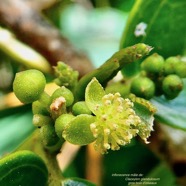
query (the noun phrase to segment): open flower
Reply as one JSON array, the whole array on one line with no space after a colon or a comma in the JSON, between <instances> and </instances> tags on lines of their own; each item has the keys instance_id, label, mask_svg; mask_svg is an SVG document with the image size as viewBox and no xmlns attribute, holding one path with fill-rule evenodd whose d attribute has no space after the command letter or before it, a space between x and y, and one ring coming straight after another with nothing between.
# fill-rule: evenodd
<instances>
[{"instance_id":1,"label":"open flower","mask_svg":"<svg viewBox=\"0 0 186 186\"><path fill-rule=\"evenodd\" d=\"M118 150L121 146L128 144L131 140L134 137L138 134L147 143L147 139L150 135L150 132L153 130L152 125L153 121L153 117L151 116L150 124L145 121L143 117L140 117L137 113L136 115L135 107L134 103L129 99L123 99L119 93L111 94L112 93L106 94L103 88L96 78L93 78L86 88L85 101L90 110L92 111L96 118L94 123L90 124L91 131L96 139L94 146L96 150L100 151L102 153L106 153L108 149L114 150ZM138 106L140 105L138 102ZM142 106L144 107L144 103Z\"/></svg>"}]
</instances>

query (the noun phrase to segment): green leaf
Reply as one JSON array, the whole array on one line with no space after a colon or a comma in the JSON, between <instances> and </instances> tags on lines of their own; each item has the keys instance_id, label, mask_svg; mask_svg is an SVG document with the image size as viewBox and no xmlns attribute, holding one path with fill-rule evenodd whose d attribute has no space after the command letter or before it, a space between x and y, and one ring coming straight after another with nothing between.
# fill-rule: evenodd
<instances>
[{"instance_id":1,"label":"green leaf","mask_svg":"<svg viewBox=\"0 0 186 186\"><path fill-rule=\"evenodd\" d=\"M0 160L0 185L3 186L12 185L10 186L24 185L31 186L36 185L45 186L47 183L48 176L48 172L46 166L41 158L32 152L28 151L24 150L26 151L18 151L14 153L7 156Z\"/></svg>"},{"instance_id":2,"label":"green leaf","mask_svg":"<svg viewBox=\"0 0 186 186\"><path fill-rule=\"evenodd\" d=\"M120 45L120 48L122 48L141 42L145 43L154 47L153 51L158 53L166 58L166 57L170 56L183 55L186 45L186 25L185 23L186 13L185 9L186 5L186 0L175 0L177 1L169 0L159 0L153 1L137 0L129 16L122 38ZM136 30L136 26L140 24L140 23L144 23L147 27L142 34L138 36L134 34ZM136 71L136 67L139 70L137 63L130 66L130 71Z\"/></svg>"},{"instance_id":3,"label":"green leaf","mask_svg":"<svg viewBox=\"0 0 186 186\"><path fill-rule=\"evenodd\" d=\"M154 116L155 112L157 111L155 106L148 101L142 98L138 97L134 96L136 95L131 94L129 97L133 102L134 103L134 107L133 108L136 114L140 117L141 121L139 125L137 125L137 127L139 131L138 135L146 142L144 143L148 143L147 139L150 135L152 130L153 130L153 126Z\"/></svg>"},{"instance_id":4,"label":"green leaf","mask_svg":"<svg viewBox=\"0 0 186 186\"><path fill-rule=\"evenodd\" d=\"M62 186L97 186L95 184L88 181L84 179L78 178L69 178L62 181Z\"/></svg>"},{"instance_id":5,"label":"green leaf","mask_svg":"<svg viewBox=\"0 0 186 186\"><path fill-rule=\"evenodd\" d=\"M121 10L125 12L129 12L131 9L135 1L136 0L123 0L125 1L119 0L109 0L109 1L111 5L112 6Z\"/></svg>"},{"instance_id":6,"label":"green leaf","mask_svg":"<svg viewBox=\"0 0 186 186\"><path fill-rule=\"evenodd\" d=\"M167 166L166 164L161 162L159 165L158 165L146 176L147 180L146 182L157 183L153 185L163 186L168 185L172 186L176 186L177 185L176 183L176 179L174 175L171 171ZM148 177L150 179L154 178L154 181L148 181ZM144 186L148 186L150 185L146 183L147 184L143 184ZM141 184L135 184L137 185L132 185L135 186L140 186ZM141 181L145 183L145 181Z\"/></svg>"},{"instance_id":7,"label":"green leaf","mask_svg":"<svg viewBox=\"0 0 186 186\"><path fill-rule=\"evenodd\" d=\"M186 4L186 0L179 0L175 1L169 0L161 0L151 1L137 0L132 10L128 20L127 26L122 39L121 47L125 47L136 43L143 42L150 45L154 47L154 51L159 53L165 57L167 57L171 55L175 55L182 54L184 50L186 39L186 27L185 23L186 13L185 8ZM148 25L145 31L146 34L137 37L134 33L137 25L142 22Z\"/></svg>"},{"instance_id":8,"label":"green leaf","mask_svg":"<svg viewBox=\"0 0 186 186\"><path fill-rule=\"evenodd\" d=\"M95 117L87 114L82 114L77 116L69 122L64 131L63 134L64 139L73 144L80 145L86 145L93 142L95 139L91 130L90 129L90 124L94 122L95 121Z\"/></svg>"},{"instance_id":9,"label":"green leaf","mask_svg":"<svg viewBox=\"0 0 186 186\"><path fill-rule=\"evenodd\" d=\"M29 135L33 132L34 128L33 124L32 123L32 117L33 117L31 112L27 107L23 106L23 107L14 108L14 109L0 112L0 142L1 140L0 147L0 156L1 156L6 153L8 153L12 151L22 143L22 141L26 139L28 135Z\"/></svg>"},{"instance_id":10,"label":"green leaf","mask_svg":"<svg viewBox=\"0 0 186 186\"><path fill-rule=\"evenodd\" d=\"M135 102L134 103L134 109L137 115L140 116L141 119L146 123L151 123L152 125L153 117L152 112L150 112L150 111L147 107L142 104Z\"/></svg>"},{"instance_id":11,"label":"green leaf","mask_svg":"<svg viewBox=\"0 0 186 186\"><path fill-rule=\"evenodd\" d=\"M140 118L142 122L141 123L138 127L139 131L138 135L147 143L147 139L150 135L152 130L153 130L153 124L154 118L153 114L149 109L148 107L140 103L136 102L134 102L134 108L135 112Z\"/></svg>"},{"instance_id":12,"label":"green leaf","mask_svg":"<svg viewBox=\"0 0 186 186\"><path fill-rule=\"evenodd\" d=\"M21 144L17 150L28 150L33 152L41 157L45 163L46 167L47 165L48 173L48 186L56 186L61 185L62 175L61 176L61 171L59 168L59 166L56 159L56 153L60 151L59 150L61 146L59 143L47 149L43 148L43 145L40 139L40 137L38 129L37 129L23 142L25 143ZM40 186L39 184L38 186Z\"/></svg>"},{"instance_id":13,"label":"green leaf","mask_svg":"<svg viewBox=\"0 0 186 186\"><path fill-rule=\"evenodd\" d=\"M185 125L186 117L186 95L186 80L184 80L184 89L180 94L178 97L173 100L170 101L166 99L163 97L157 97L152 100L152 102L157 108L157 112L155 116L156 119L163 123L175 128L181 129L186 131L186 123Z\"/></svg>"},{"instance_id":14,"label":"green leaf","mask_svg":"<svg viewBox=\"0 0 186 186\"><path fill-rule=\"evenodd\" d=\"M102 99L102 97L106 94L103 88L96 78L93 78L89 84L87 85L85 93L85 100L86 104L88 107L94 114L96 105L101 103Z\"/></svg>"}]
</instances>

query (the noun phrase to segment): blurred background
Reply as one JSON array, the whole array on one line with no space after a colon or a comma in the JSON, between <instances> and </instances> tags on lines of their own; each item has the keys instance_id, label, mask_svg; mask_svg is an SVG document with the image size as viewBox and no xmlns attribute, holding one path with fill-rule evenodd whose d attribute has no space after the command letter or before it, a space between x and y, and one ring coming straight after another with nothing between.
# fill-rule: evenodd
<instances>
[{"instance_id":1,"label":"blurred background","mask_svg":"<svg viewBox=\"0 0 186 186\"><path fill-rule=\"evenodd\" d=\"M12 92L12 83L16 72L31 68L35 68L40 70L46 75L48 83L53 79L52 66L56 65L57 61L64 61L75 69L79 71L81 76L104 63L115 52L124 47L140 42L144 42L155 47L155 51L166 57L172 55L180 55L184 56L186 39L185 10L186 4L184 0L179 0L175 2L162 0L158 0L153 3L146 3L142 0L45 0L8 0L4 1L0 1L0 142L0 157L15 150L34 130L32 123L32 116L31 105L23 105L17 100ZM163 98L155 98L151 101L157 106L158 110L155 119L154 131L150 139L151 143L146 145L138 139L134 139L131 144L121 148L119 151L110 152L103 156L94 151L92 145L81 148L68 144L63 153L58 155L58 160L64 176L67 177L78 177L87 179L99 185L108 186L116 185L121 186L129 185L132 178L152 178L150 182L155 185L162 186L173 186L186 185L186 148L185 144L186 138L186 118L185 114L186 108L186 91L185 88L178 98L172 101L168 101ZM146 33L139 36L135 36L134 31L137 23L143 22L144 20L147 25ZM50 92L52 88L48 86L47 91ZM137 182L130 185L140 185ZM150 184L144 182L143 185L148 185Z\"/></svg>"}]
</instances>

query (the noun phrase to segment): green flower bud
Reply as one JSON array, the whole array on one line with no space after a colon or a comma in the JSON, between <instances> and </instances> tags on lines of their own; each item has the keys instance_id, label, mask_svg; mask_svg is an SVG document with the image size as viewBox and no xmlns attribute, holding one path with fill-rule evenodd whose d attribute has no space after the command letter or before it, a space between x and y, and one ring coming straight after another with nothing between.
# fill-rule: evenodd
<instances>
[{"instance_id":1,"label":"green flower bud","mask_svg":"<svg viewBox=\"0 0 186 186\"><path fill-rule=\"evenodd\" d=\"M75 103L72 108L72 111L74 115L87 114L91 115L92 113L88 107L87 106L85 102L86 101L82 101Z\"/></svg>"},{"instance_id":2,"label":"green flower bud","mask_svg":"<svg viewBox=\"0 0 186 186\"><path fill-rule=\"evenodd\" d=\"M74 117L72 114L63 114L57 118L55 122L55 130L57 135L61 140L62 138L62 133L65 129L66 127L69 123Z\"/></svg>"},{"instance_id":3,"label":"green flower bud","mask_svg":"<svg viewBox=\"0 0 186 186\"><path fill-rule=\"evenodd\" d=\"M56 99L56 98L63 97L64 97L66 101L66 105L67 107L71 105L72 105L73 101L74 103L74 98L73 94L70 90L63 86L55 90L51 97L51 99L52 101Z\"/></svg>"},{"instance_id":4,"label":"green flower bud","mask_svg":"<svg viewBox=\"0 0 186 186\"><path fill-rule=\"evenodd\" d=\"M13 90L15 94L20 101L24 103L31 103L39 99L41 95L44 91L45 85L46 85L46 81L45 77L42 72L39 71L34 69L30 69L32 70L28 70L21 72L17 73L14 80L13 85Z\"/></svg>"},{"instance_id":5,"label":"green flower bud","mask_svg":"<svg viewBox=\"0 0 186 186\"><path fill-rule=\"evenodd\" d=\"M175 68L180 61L180 59L179 58L175 56L172 56L170 57L165 60L164 67L164 73L167 75L176 73L175 72Z\"/></svg>"},{"instance_id":6,"label":"green flower bud","mask_svg":"<svg viewBox=\"0 0 186 186\"><path fill-rule=\"evenodd\" d=\"M182 78L186 78L186 63L184 62L182 62L180 61L175 68L175 72L178 76Z\"/></svg>"},{"instance_id":7,"label":"green flower bud","mask_svg":"<svg viewBox=\"0 0 186 186\"><path fill-rule=\"evenodd\" d=\"M47 125L42 126L39 130L40 132L40 137L42 142L45 147L50 147L56 145L58 143L59 139L56 133L53 125L51 124Z\"/></svg>"},{"instance_id":8,"label":"green flower bud","mask_svg":"<svg viewBox=\"0 0 186 186\"><path fill-rule=\"evenodd\" d=\"M164 58L156 53L153 54L145 59L141 64L141 68L146 71L150 73L156 73L154 74L161 73L163 71L164 63Z\"/></svg>"},{"instance_id":9,"label":"green flower bud","mask_svg":"<svg viewBox=\"0 0 186 186\"><path fill-rule=\"evenodd\" d=\"M55 75L57 78L54 80L56 84L60 86L64 86L70 89L71 90L75 87L78 81L78 77L79 75L78 71L73 70L71 67L66 64L62 62L58 62L56 67L54 67L54 71Z\"/></svg>"},{"instance_id":10,"label":"green flower bud","mask_svg":"<svg viewBox=\"0 0 186 186\"><path fill-rule=\"evenodd\" d=\"M141 97L146 99L150 99L154 96L155 92L155 86L154 82L150 79L146 77L139 77L137 78L132 81L131 88L131 93L135 94L136 96Z\"/></svg>"},{"instance_id":11,"label":"green flower bud","mask_svg":"<svg viewBox=\"0 0 186 186\"><path fill-rule=\"evenodd\" d=\"M178 95L181 91L183 88L183 83L182 79L178 76L173 74L166 76L163 81L162 88L166 98L169 99L173 99L178 96Z\"/></svg>"},{"instance_id":12,"label":"green flower bud","mask_svg":"<svg viewBox=\"0 0 186 186\"><path fill-rule=\"evenodd\" d=\"M65 129L62 135L65 140L73 144L80 145L86 145L95 141L95 137L94 137L92 132L90 128L90 124L94 122L95 121L95 117L90 115L84 114L82 114L75 117L75 118L71 120L67 127Z\"/></svg>"},{"instance_id":13,"label":"green flower bud","mask_svg":"<svg viewBox=\"0 0 186 186\"><path fill-rule=\"evenodd\" d=\"M39 114L34 114L33 118L33 122L34 126L39 127L40 129L41 126L48 125L52 124L53 122L52 118L50 116L46 116Z\"/></svg>"},{"instance_id":14,"label":"green flower bud","mask_svg":"<svg viewBox=\"0 0 186 186\"><path fill-rule=\"evenodd\" d=\"M34 115L37 114L45 115L49 115L49 113L46 107L45 106L44 107L42 103L38 101L34 101L32 104L32 111Z\"/></svg>"}]
</instances>

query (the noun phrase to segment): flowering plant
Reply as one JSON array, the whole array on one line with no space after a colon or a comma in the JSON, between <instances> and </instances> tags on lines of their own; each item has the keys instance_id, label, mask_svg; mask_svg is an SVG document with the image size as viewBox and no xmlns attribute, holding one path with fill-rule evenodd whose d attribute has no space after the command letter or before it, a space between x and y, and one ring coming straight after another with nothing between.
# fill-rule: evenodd
<instances>
[{"instance_id":1,"label":"flowering plant","mask_svg":"<svg viewBox=\"0 0 186 186\"><path fill-rule=\"evenodd\" d=\"M131 0L121 1L106 0L100 1L95 0L83 1L58 1L48 0L43 12L39 1L28 2L21 0L0 1L0 41L0 99L0 138L2 142L0 146L0 155L4 156L0 160L0 186L14 185L65 186L83 185L91 186L96 185L88 181L89 180L100 185L135 185L148 184L144 180L150 180L149 184L166 185L185 185L185 150L184 146L186 125L185 106L185 97L186 93L185 82L186 74L185 51L185 37L186 29L184 24L185 18L185 0L172 1L168 0L147 1L139 0L135 2ZM120 47L111 51L107 51L110 39L113 40L111 46L120 38ZM106 10L99 7L111 5L112 9ZM56 28L45 19L47 17L59 28ZM124 34L119 34L118 30L125 26ZM61 6L53 6L46 9L53 2ZM75 46L79 49L83 49L84 53L77 51ZM113 39L116 30L119 36ZM61 33L70 38L71 43ZM100 28L105 30L97 34ZM87 56L91 58L94 64L91 63ZM73 16L68 14L73 11ZM78 20L80 15L80 21L71 21ZM126 24L121 24L127 20ZM130 182L135 180L140 182ZM125 174L116 174L120 172ZM120 14L120 18L116 16ZM78 177L86 178L87 180Z\"/></svg>"}]
</instances>

